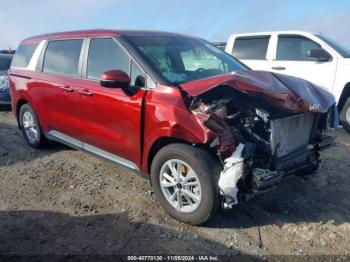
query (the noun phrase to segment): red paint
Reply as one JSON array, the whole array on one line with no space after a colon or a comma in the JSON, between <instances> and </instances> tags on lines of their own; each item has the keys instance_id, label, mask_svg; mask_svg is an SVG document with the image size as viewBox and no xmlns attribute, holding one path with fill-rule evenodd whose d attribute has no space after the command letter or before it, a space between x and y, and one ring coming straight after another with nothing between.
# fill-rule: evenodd
<instances>
[{"instance_id":1,"label":"red paint","mask_svg":"<svg viewBox=\"0 0 350 262\"><path fill-rule=\"evenodd\" d=\"M109 80L119 82L125 82L129 83L130 81L130 79L128 75L124 72L120 70L112 70L110 71L104 72L101 77L102 80Z\"/></svg>"},{"instance_id":2,"label":"red paint","mask_svg":"<svg viewBox=\"0 0 350 262\"><path fill-rule=\"evenodd\" d=\"M249 70L241 73L236 73L189 82L180 85L189 94L194 97L202 94L220 85L226 85L259 99L263 99L272 106L284 110L291 112L299 113L312 111L324 113L328 111L329 107L335 103L333 95L326 90L305 80L298 78L269 72Z\"/></svg>"},{"instance_id":3,"label":"red paint","mask_svg":"<svg viewBox=\"0 0 350 262\"><path fill-rule=\"evenodd\" d=\"M132 161L145 173L149 171L148 160L151 147L159 139L166 137L174 138L191 143L205 143L215 135L206 129L194 115L188 111L178 88L167 86L157 85L155 89L148 91L140 89L134 96L129 96L120 88L105 88L101 86L99 81L85 80L67 77L58 76L18 69L11 69L11 88L13 96L12 102L14 113L17 114L16 107L19 100L24 99L32 105L38 117L44 133L54 129L107 151ZM141 102L144 96L145 106L144 115L145 119L144 130L141 126ZM79 94L81 90L92 93L92 95ZM66 92L62 87L68 86L73 90ZM143 130L143 139L144 143L141 147L141 130ZM23 78L24 75L32 79ZM20 77L14 76L14 74L22 76Z\"/></svg>"},{"instance_id":4,"label":"red paint","mask_svg":"<svg viewBox=\"0 0 350 262\"><path fill-rule=\"evenodd\" d=\"M135 95L131 96L126 95L124 91L120 88L107 88L101 87L99 81L81 80L77 88L91 93L93 95L78 94L79 116L79 132L78 139L109 152L130 160L140 166L140 156L141 110L141 102L145 92L144 90L139 90Z\"/></svg>"},{"instance_id":5,"label":"red paint","mask_svg":"<svg viewBox=\"0 0 350 262\"><path fill-rule=\"evenodd\" d=\"M119 88L126 87L128 87L130 84L130 79L128 75L124 72L120 70L113 70L105 72L104 72L101 77L101 86L108 87L118 87L119 84Z\"/></svg>"},{"instance_id":6,"label":"red paint","mask_svg":"<svg viewBox=\"0 0 350 262\"><path fill-rule=\"evenodd\" d=\"M167 137L174 138L185 141L189 143L195 143L204 144L215 135L207 130L203 125L193 114L189 112L185 104L178 88L160 85L157 85L155 89L147 92L145 99L145 111L144 142L144 146L142 162L142 171L148 174L148 158L152 145L159 139Z\"/></svg>"},{"instance_id":7,"label":"red paint","mask_svg":"<svg viewBox=\"0 0 350 262\"><path fill-rule=\"evenodd\" d=\"M65 38L74 38L93 37L114 36L118 36L120 31L114 30L82 30L78 31L62 32L55 33L36 36L28 38L24 40L23 40L21 44L36 44L43 40L49 40Z\"/></svg>"},{"instance_id":8,"label":"red paint","mask_svg":"<svg viewBox=\"0 0 350 262\"><path fill-rule=\"evenodd\" d=\"M189 143L204 144L214 138L215 134L207 129L200 120L190 112L178 87L157 84L154 89L141 89L132 95L127 95L122 88L108 88L100 86L100 81L96 81L12 68L10 72L10 83L13 111L17 115L17 105L20 100L24 100L32 105L44 132L56 130L109 152L132 161L145 173L149 173L149 159L152 146L162 138L172 138ZM315 101L321 104L322 109L326 107L330 100L329 95L308 82L307 91L302 91L299 87L293 86L293 82L300 85L302 80L295 80L265 72L246 71L244 75L236 74L227 75L195 81L180 85L190 96L197 96L219 85L225 84L251 95L259 94L262 98L283 108L290 110L301 111L306 110L307 104ZM53 34L27 39L21 43L37 43L44 39L58 39L63 37L112 36L119 35L119 31L97 30ZM111 71L103 75L104 80L122 79L126 81L128 77L119 72ZM312 96L308 97L307 92L311 92Z\"/></svg>"}]
</instances>

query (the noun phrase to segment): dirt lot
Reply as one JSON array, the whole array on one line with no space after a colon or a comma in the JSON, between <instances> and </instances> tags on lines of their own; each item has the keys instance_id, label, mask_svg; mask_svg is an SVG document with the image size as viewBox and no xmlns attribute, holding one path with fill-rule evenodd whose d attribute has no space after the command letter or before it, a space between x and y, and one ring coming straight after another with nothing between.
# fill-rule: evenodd
<instances>
[{"instance_id":1,"label":"dirt lot","mask_svg":"<svg viewBox=\"0 0 350 262\"><path fill-rule=\"evenodd\" d=\"M42 151L31 149L24 141L11 112L0 112L0 254L159 254L246 254L257 255L280 254L350 254L350 136L339 128L336 146L322 153L323 162L318 174L306 180L300 179L294 180L265 195L261 195L229 212L222 212L206 227L195 227L180 223L167 216L155 199L148 181L122 168L58 144L54 144Z\"/></svg>"}]
</instances>

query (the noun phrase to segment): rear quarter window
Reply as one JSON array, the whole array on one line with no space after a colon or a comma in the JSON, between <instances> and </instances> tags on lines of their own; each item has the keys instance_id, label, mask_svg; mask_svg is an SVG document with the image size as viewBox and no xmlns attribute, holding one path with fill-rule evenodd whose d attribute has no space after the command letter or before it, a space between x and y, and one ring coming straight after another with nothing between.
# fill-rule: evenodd
<instances>
[{"instance_id":1,"label":"rear quarter window","mask_svg":"<svg viewBox=\"0 0 350 262\"><path fill-rule=\"evenodd\" d=\"M12 64L11 66L16 67L23 68L27 67L35 50L37 46L37 44L29 44L27 45L20 45L16 51L16 52L13 59Z\"/></svg>"},{"instance_id":2,"label":"rear quarter window","mask_svg":"<svg viewBox=\"0 0 350 262\"><path fill-rule=\"evenodd\" d=\"M237 37L234 43L232 55L238 59L246 59L265 60L270 37L271 36L260 36L256 37Z\"/></svg>"}]
</instances>

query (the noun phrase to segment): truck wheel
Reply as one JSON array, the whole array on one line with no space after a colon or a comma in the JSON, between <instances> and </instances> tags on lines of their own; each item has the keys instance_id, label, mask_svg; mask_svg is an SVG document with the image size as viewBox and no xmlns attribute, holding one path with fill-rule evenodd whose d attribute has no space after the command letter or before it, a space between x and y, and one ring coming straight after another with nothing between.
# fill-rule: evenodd
<instances>
[{"instance_id":1,"label":"truck wheel","mask_svg":"<svg viewBox=\"0 0 350 262\"><path fill-rule=\"evenodd\" d=\"M194 225L202 224L212 218L216 212L220 202L220 198L219 189L217 184L220 171L220 166L205 150L184 144L171 144L164 147L157 153L152 162L151 169L151 180L153 189L158 200L165 210L172 216L180 221Z\"/></svg>"},{"instance_id":2,"label":"truck wheel","mask_svg":"<svg viewBox=\"0 0 350 262\"><path fill-rule=\"evenodd\" d=\"M47 140L42 130L35 114L30 104L24 104L20 109L19 115L19 119L20 127L24 136L25 139L30 146L34 148L40 148L46 145L47 144Z\"/></svg>"},{"instance_id":3,"label":"truck wheel","mask_svg":"<svg viewBox=\"0 0 350 262\"><path fill-rule=\"evenodd\" d=\"M350 97L348 97L344 105L341 113L340 114L340 121L344 129L349 133L350 133Z\"/></svg>"}]
</instances>

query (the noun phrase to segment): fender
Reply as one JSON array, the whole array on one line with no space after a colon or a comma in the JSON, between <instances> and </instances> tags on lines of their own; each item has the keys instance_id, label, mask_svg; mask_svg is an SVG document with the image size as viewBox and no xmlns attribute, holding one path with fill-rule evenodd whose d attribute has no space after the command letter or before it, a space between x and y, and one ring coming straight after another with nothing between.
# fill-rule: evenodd
<instances>
[{"instance_id":1,"label":"fender","mask_svg":"<svg viewBox=\"0 0 350 262\"><path fill-rule=\"evenodd\" d=\"M189 143L204 144L214 138L214 134L210 131L187 109L180 91L178 87L170 87L158 85L155 89L147 93L145 99L144 119L144 140L142 156L142 164L141 169L143 173L148 173L149 168L148 163L150 151L156 141L162 138L169 138L183 140Z\"/></svg>"}]
</instances>

